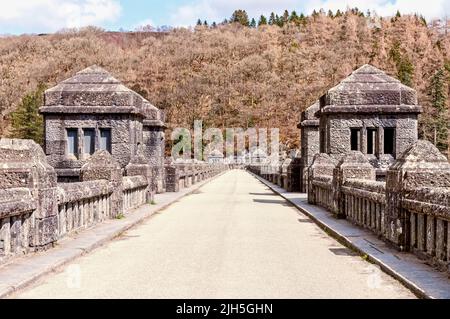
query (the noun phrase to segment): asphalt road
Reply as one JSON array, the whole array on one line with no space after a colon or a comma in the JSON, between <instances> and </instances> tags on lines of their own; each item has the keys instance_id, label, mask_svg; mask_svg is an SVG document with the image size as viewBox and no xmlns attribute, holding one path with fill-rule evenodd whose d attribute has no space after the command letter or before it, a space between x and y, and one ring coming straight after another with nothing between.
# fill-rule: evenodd
<instances>
[{"instance_id":1,"label":"asphalt road","mask_svg":"<svg viewBox=\"0 0 450 319\"><path fill-rule=\"evenodd\" d=\"M246 172L242 171L231 171L209 183L194 194L184 198L139 226L129 231L120 238L64 267L60 273L49 275L15 297L20 298L236 298L414 298L413 294L395 280L344 247L327 235L306 217Z\"/></svg>"}]
</instances>

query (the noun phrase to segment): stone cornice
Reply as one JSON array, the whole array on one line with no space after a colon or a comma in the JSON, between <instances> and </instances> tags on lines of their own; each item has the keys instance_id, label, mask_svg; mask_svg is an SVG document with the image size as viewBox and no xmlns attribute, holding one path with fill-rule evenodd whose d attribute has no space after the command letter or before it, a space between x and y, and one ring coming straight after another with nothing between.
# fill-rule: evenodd
<instances>
[{"instance_id":1,"label":"stone cornice","mask_svg":"<svg viewBox=\"0 0 450 319\"><path fill-rule=\"evenodd\" d=\"M323 114L340 114L344 113L363 114L419 114L423 112L423 107L416 105L327 105L321 109L318 113L318 115Z\"/></svg>"}]
</instances>

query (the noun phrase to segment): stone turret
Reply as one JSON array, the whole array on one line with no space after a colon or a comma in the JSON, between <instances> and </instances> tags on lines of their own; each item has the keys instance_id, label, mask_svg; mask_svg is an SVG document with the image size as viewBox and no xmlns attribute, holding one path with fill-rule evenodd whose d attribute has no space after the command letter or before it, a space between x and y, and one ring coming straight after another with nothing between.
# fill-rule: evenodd
<instances>
[{"instance_id":1,"label":"stone turret","mask_svg":"<svg viewBox=\"0 0 450 319\"><path fill-rule=\"evenodd\" d=\"M302 156L305 162L309 162L310 154L325 153L338 160L350 151L361 151L376 169L379 180L384 178L387 169L409 146L418 140L418 116L422 111L422 107L418 105L417 92L413 89L404 85L398 80L370 65L364 65L320 98L320 102L303 113L302 124ZM316 149L316 144L320 144L320 150Z\"/></svg>"},{"instance_id":2,"label":"stone turret","mask_svg":"<svg viewBox=\"0 0 450 319\"><path fill-rule=\"evenodd\" d=\"M49 163L56 168L59 179L65 181L78 181L81 167L97 150L104 150L110 152L112 156L120 165L123 170L137 154L140 148L150 164L160 167L158 174L160 182L160 189L163 190L163 169L165 117L163 113L137 93L127 88L118 80L105 70L97 66L91 66L45 92L45 104L40 110L45 120L45 150Z\"/></svg>"}]
</instances>

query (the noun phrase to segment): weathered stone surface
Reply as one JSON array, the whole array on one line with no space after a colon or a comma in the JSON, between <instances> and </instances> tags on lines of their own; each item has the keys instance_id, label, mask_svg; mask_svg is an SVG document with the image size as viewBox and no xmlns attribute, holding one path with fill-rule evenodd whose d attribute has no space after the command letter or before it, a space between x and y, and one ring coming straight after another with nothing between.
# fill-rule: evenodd
<instances>
[{"instance_id":1,"label":"weathered stone surface","mask_svg":"<svg viewBox=\"0 0 450 319\"><path fill-rule=\"evenodd\" d=\"M376 180L375 170L366 157L361 152L353 151L343 156L333 171L333 179L332 183L333 195L332 212L339 218L345 218L344 198L342 196L342 189L348 179L352 179L372 181Z\"/></svg>"},{"instance_id":2,"label":"weathered stone surface","mask_svg":"<svg viewBox=\"0 0 450 319\"><path fill-rule=\"evenodd\" d=\"M131 162L127 165L126 170L126 176L141 176L145 178L147 185L147 189L146 194L147 202L153 201L158 187L157 183L158 183L157 177L159 172L158 170L158 166L148 164L148 163L143 155L140 155L133 158Z\"/></svg>"},{"instance_id":3,"label":"weathered stone surface","mask_svg":"<svg viewBox=\"0 0 450 319\"><path fill-rule=\"evenodd\" d=\"M0 139L0 188L3 194L3 200L0 200L0 210L4 225L8 224L12 227L9 231L4 230L0 241L5 246L10 245L7 252L12 254L24 251L28 251L32 247L45 247L55 242L55 236L49 234L48 228L40 225L47 224L57 217L57 191L56 174L53 168L47 163L44 152L34 141L24 140ZM31 216L34 221L33 225L29 225L29 220ZM5 198L6 194L11 194L12 198ZM16 226L23 222L26 227ZM19 237L28 239L19 241Z\"/></svg>"},{"instance_id":4,"label":"weathered stone surface","mask_svg":"<svg viewBox=\"0 0 450 319\"><path fill-rule=\"evenodd\" d=\"M443 195L443 199L450 188L450 165L446 157L442 155L436 147L431 143L427 141L419 141L409 147L396 162L389 169L387 175L387 207L388 239L401 249L409 250L409 233L407 216L403 206L404 201L410 199L418 200L420 198L415 198L420 192L420 188L427 188L431 187L436 188L436 199L440 197L439 193L439 188L444 188Z\"/></svg>"},{"instance_id":5,"label":"weathered stone surface","mask_svg":"<svg viewBox=\"0 0 450 319\"><path fill-rule=\"evenodd\" d=\"M313 183L316 178L323 176L329 176L330 186L331 188L331 178L333 175L334 170L338 162L327 154L320 153L322 154L317 154L314 158L312 165L308 168L308 202L311 204L316 204L317 196L317 190Z\"/></svg>"},{"instance_id":6,"label":"weathered stone surface","mask_svg":"<svg viewBox=\"0 0 450 319\"><path fill-rule=\"evenodd\" d=\"M56 175L53 168L47 162L41 147L34 142L29 140L23 140L7 139L1 138L0 143L0 189L23 187L33 188L38 186L45 187L56 187Z\"/></svg>"},{"instance_id":7,"label":"weathered stone surface","mask_svg":"<svg viewBox=\"0 0 450 319\"><path fill-rule=\"evenodd\" d=\"M112 186L113 192L111 196L111 216L114 217L122 213L123 201L123 196L122 171L121 167L115 159L111 155L109 152L102 150L97 152L85 163L81 169L81 180L83 181L106 180L110 182Z\"/></svg>"},{"instance_id":8,"label":"weathered stone surface","mask_svg":"<svg viewBox=\"0 0 450 319\"><path fill-rule=\"evenodd\" d=\"M352 149L351 129L356 129L360 131L358 139L358 150L369 158L372 165L381 171L385 171L392 162L386 162L388 147L384 145L384 129L395 129L394 137L392 141L393 159L397 158L405 151L408 146L417 141L418 137L417 131L418 115L423 110L418 104L416 91L402 84L398 80L388 76L383 72L370 65L365 65L354 72L335 87L331 89L320 100L320 110L316 113L320 120L321 151L329 154L338 159ZM371 151L369 149L368 130L375 130Z\"/></svg>"},{"instance_id":9,"label":"weathered stone surface","mask_svg":"<svg viewBox=\"0 0 450 319\"><path fill-rule=\"evenodd\" d=\"M320 153L319 119L316 114L320 109L320 104L318 100L317 102L305 110L301 115L301 122L298 127L301 128L301 155L299 171L300 179L300 192L307 192L308 184L308 168L312 163L315 155Z\"/></svg>"},{"instance_id":10,"label":"weathered stone surface","mask_svg":"<svg viewBox=\"0 0 450 319\"><path fill-rule=\"evenodd\" d=\"M100 136L102 130L110 130L110 143L111 153L122 168L126 167L137 153L139 148L144 146L144 152L148 160L148 164L157 166L158 191L164 192L163 160L164 152L164 128L165 114L135 92L127 88L105 70L97 66L92 66L79 72L73 77L46 91L45 96L45 104L40 111L44 115L46 128L45 149L50 164L56 168L61 180L66 180L70 177L75 180L83 166L91 155L85 152L84 129L94 129L95 151L101 148ZM78 130L77 139L77 148L75 154L68 154L67 129L74 129Z\"/></svg>"}]
</instances>

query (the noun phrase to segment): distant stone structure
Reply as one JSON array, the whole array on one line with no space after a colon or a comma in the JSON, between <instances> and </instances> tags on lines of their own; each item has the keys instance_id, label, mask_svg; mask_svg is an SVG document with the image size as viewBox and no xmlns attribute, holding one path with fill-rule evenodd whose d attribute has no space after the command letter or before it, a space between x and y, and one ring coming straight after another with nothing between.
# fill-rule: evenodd
<instances>
[{"instance_id":1,"label":"distant stone structure","mask_svg":"<svg viewBox=\"0 0 450 319\"><path fill-rule=\"evenodd\" d=\"M45 104L40 110L44 117L45 125L45 144L44 149L49 162L55 169L60 181L79 181L81 168L94 153L99 150L107 150L123 169L140 153L147 159L148 163L157 167L157 185L159 193L164 191L164 153L165 137L164 133L165 125L165 114L139 95L126 87L109 73L98 66L91 66L45 92Z\"/></svg>"},{"instance_id":2,"label":"distant stone structure","mask_svg":"<svg viewBox=\"0 0 450 319\"><path fill-rule=\"evenodd\" d=\"M223 164L224 162L224 155L220 150L214 149L216 150L212 150L207 156L207 162L210 164Z\"/></svg>"},{"instance_id":3,"label":"distant stone structure","mask_svg":"<svg viewBox=\"0 0 450 319\"><path fill-rule=\"evenodd\" d=\"M406 149L418 140L418 116L422 111L422 107L418 106L417 93L414 89L403 85L400 81L389 76L372 66L364 65L343 81L337 86L331 89L320 100L320 109L317 115L320 120L320 152L329 154L333 157L338 158L349 151L361 151L376 168L387 169Z\"/></svg>"},{"instance_id":4,"label":"distant stone structure","mask_svg":"<svg viewBox=\"0 0 450 319\"><path fill-rule=\"evenodd\" d=\"M359 151L363 153L376 170L378 180L384 180L388 168L407 148L418 140L418 116L422 111L422 107L418 105L417 94L415 90L404 85L398 80L387 75L382 71L370 65L364 65L335 87L331 89L312 106L302 113L300 127L302 131L301 143L302 147L301 185L302 191L306 192L307 184L307 169L316 153L325 153L338 160L350 151Z\"/></svg>"}]
</instances>

